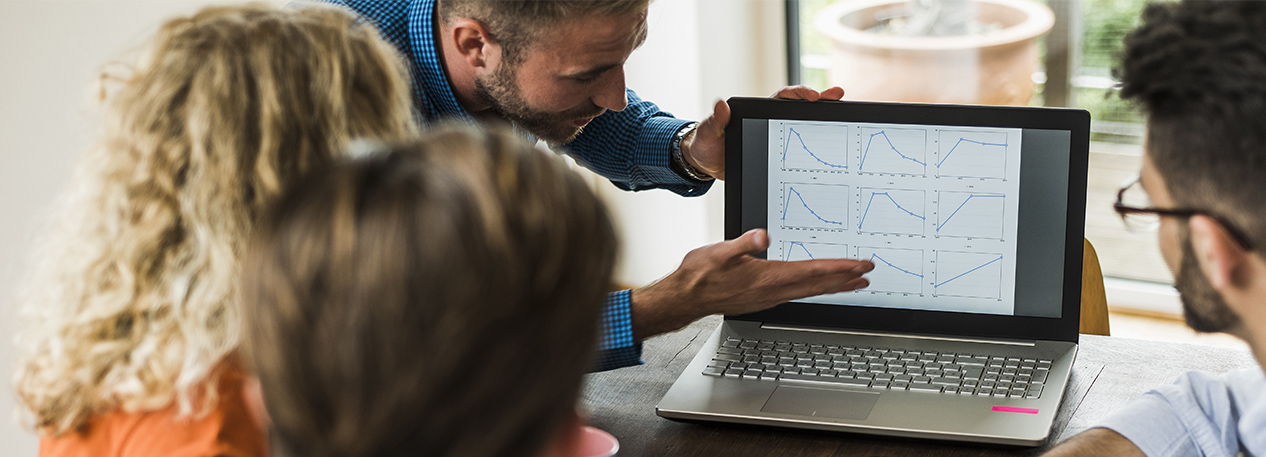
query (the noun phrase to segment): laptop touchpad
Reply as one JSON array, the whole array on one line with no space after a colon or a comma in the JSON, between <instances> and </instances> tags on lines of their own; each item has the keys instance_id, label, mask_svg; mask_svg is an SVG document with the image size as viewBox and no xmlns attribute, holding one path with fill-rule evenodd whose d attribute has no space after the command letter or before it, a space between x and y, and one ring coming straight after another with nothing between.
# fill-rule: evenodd
<instances>
[{"instance_id":1,"label":"laptop touchpad","mask_svg":"<svg viewBox=\"0 0 1266 457\"><path fill-rule=\"evenodd\" d=\"M873 392L847 391L784 386L779 386L761 409L762 412L851 420L865 420L881 394Z\"/></svg>"}]
</instances>

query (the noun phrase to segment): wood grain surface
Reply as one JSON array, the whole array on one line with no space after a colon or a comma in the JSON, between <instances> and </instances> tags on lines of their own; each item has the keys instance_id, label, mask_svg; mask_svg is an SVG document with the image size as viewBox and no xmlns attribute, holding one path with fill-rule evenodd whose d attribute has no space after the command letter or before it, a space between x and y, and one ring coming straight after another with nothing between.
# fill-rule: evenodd
<instances>
[{"instance_id":1,"label":"wood grain surface","mask_svg":"<svg viewBox=\"0 0 1266 457\"><path fill-rule=\"evenodd\" d=\"M806 431L780 428L709 423L683 423L656 417L654 407L721 321L719 317L709 317L676 332L650 339L644 344L643 365L590 375L582 398L591 424L615 435L621 442L620 456L861 456L1000 456L1035 455L1085 429L1155 386L1171 383L1182 372L1194 369L1218 373L1240 368L1257 367L1248 351L1206 346L1083 335L1066 397L1056 418L1050 441L1035 449L923 440L887 438L836 432Z\"/></svg>"}]
</instances>

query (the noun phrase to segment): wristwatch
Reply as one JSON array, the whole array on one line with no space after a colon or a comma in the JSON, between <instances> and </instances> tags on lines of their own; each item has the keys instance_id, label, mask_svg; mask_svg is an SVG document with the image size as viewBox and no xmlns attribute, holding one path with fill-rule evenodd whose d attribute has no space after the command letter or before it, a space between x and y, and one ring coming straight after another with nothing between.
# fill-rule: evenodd
<instances>
[{"instance_id":1,"label":"wristwatch","mask_svg":"<svg viewBox=\"0 0 1266 457\"><path fill-rule=\"evenodd\" d=\"M681 148L682 141L699 127L699 122L693 122L678 130L672 139L671 146L672 163L677 171L689 178L698 181L709 181L715 179L707 173L697 169L689 164L684 158Z\"/></svg>"}]
</instances>

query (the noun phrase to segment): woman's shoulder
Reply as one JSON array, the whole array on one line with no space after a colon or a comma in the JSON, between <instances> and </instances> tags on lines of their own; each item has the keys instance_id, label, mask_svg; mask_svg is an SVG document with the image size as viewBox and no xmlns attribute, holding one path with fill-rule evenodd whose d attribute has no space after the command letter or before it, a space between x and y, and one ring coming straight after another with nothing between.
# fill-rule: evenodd
<instances>
[{"instance_id":1,"label":"woman's shoulder","mask_svg":"<svg viewBox=\"0 0 1266 457\"><path fill-rule=\"evenodd\" d=\"M237 369L228 369L221 375L218 405L205 415L196 417L179 417L177 406L172 405L160 410L136 412L115 411L94 415L81 430L55 437L46 435L40 442L40 457L231 457L267 457L267 434L257 426L246 405L242 393L244 377Z\"/></svg>"}]
</instances>

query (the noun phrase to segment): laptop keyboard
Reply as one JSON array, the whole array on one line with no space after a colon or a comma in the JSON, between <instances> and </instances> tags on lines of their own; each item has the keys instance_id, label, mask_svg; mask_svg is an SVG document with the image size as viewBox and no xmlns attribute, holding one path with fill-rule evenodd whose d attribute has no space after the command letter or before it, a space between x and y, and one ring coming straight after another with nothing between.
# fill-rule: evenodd
<instances>
[{"instance_id":1,"label":"laptop keyboard","mask_svg":"<svg viewBox=\"0 0 1266 457\"><path fill-rule=\"evenodd\" d=\"M1039 399L1051 367L1052 360L979 354L910 350L891 348L812 344L778 341L729 338L723 342L703 374L709 376L766 381L807 381L879 389L916 391L950 394Z\"/></svg>"}]
</instances>

